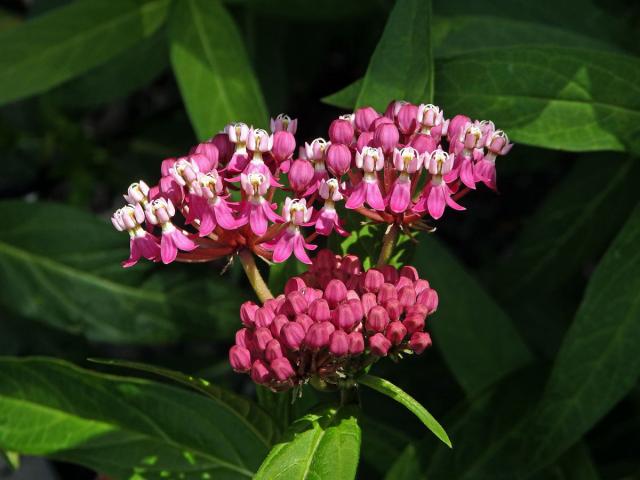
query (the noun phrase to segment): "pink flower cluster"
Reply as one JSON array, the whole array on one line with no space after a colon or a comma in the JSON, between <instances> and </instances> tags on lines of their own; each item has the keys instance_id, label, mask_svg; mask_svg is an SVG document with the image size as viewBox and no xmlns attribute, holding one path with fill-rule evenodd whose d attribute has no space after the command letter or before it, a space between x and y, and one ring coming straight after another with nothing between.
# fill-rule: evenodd
<instances>
[{"instance_id":1,"label":"pink flower cluster","mask_svg":"<svg viewBox=\"0 0 640 480\"><path fill-rule=\"evenodd\" d=\"M141 181L131 184L125 197L129 204L113 213L112 222L115 228L130 234L130 257L122 265L130 267L141 258L169 263L175 260L198 262L209 261L236 253L241 248L247 248L265 259L281 262L294 255L302 262L311 264L308 252L317 248L312 242L318 235L327 236L334 232L347 236L337 205L344 200L346 208L356 211L374 221L395 224L406 230L421 227L421 218L428 214L434 219L440 219L446 206L459 210L464 209L455 201L480 182L496 190L495 157L508 153L511 147L505 134L488 121L479 122L460 115L448 121L437 106L393 101L382 116L369 106L332 121L328 132L330 141L318 138L301 146L295 159L297 122L282 114L271 121L271 133L240 123L231 124L211 139L194 147L187 156L162 160L160 181L152 187ZM279 189L287 195L280 213L273 199ZM305 236L303 228L313 228L314 232Z\"/></svg>"},{"instance_id":2,"label":"pink flower cluster","mask_svg":"<svg viewBox=\"0 0 640 480\"><path fill-rule=\"evenodd\" d=\"M420 279L415 268L408 266L397 269L389 265L364 271L360 261L355 255L338 256L327 250L321 250L307 272L288 281L284 293L260 306L250 301L241 306L240 315L244 327L236 333L236 342L229 352L230 363L235 371L249 373L255 382L276 390L284 390L301 384L315 377L327 383L337 385L343 380L351 378L379 358L387 356L398 358L403 354L421 353L431 345L431 337L424 331L426 318L436 310L439 298L426 280Z\"/></svg>"}]
</instances>

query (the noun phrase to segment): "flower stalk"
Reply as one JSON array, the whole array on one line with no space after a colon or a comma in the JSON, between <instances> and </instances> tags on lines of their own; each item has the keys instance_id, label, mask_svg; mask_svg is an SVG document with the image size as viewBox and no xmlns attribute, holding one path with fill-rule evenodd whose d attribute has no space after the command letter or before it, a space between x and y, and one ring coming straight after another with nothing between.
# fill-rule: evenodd
<instances>
[{"instance_id":1,"label":"flower stalk","mask_svg":"<svg viewBox=\"0 0 640 480\"><path fill-rule=\"evenodd\" d=\"M389 225L384 235L382 242L382 246L377 263L377 267L382 267L388 263L393 253L398 237L399 230L398 225L394 223Z\"/></svg>"},{"instance_id":2,"label":"flower stalk","mask_svg":"<svg viewBox=\"0 0 640 480\"><path fill-rule=\"evenodd\" d=\"M274 297L259 271L252 252L246 249L242 249L238 252L238 256L248 279L258 298L263 303L267 300L275 298Z\"/></svg>"}]
</instances>

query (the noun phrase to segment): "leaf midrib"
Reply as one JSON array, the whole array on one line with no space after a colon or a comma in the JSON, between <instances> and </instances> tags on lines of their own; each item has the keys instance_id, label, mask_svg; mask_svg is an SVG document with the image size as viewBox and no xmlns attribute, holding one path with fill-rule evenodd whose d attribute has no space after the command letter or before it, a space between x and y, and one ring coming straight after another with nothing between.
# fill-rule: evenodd
<instances>
[{"instance_id":1,"label":"leaf midrib","mask_svg":"<svg viewBox=\"0 0 640 480\"><path fill-rule=\"evenodd\" d=\"M195 4L195 0L188 0L189 9L192 16L198 38L199 38L205 54L210 66L212 68L211 72L219 94L218 98L222 101L225 110L228 116L233 112L228 96L220 77L219 73L218 64L207 40L206 32L202 23L201 17Z\"/></svg>"}]
</instances>

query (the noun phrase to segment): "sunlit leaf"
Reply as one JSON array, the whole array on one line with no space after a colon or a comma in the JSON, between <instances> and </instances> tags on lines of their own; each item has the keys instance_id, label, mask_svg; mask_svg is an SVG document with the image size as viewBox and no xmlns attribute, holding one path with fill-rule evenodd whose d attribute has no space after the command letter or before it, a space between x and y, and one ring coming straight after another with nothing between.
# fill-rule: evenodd
<instances>
[{"instance_id":1,"label":"sunlit leaf","mask_svg":"<svg viewBox=\"0 0 640 480\"><path fill-rule=\"evenodd\" d=\"M175 4L169 23L170 53L172 66L194 129L199 139L205 139L213 136L229 122L240 121L263 128L267 126L267 111L259 85L249 63L243 41L232 18L218 0L187 0Z\"/></svg>"},{"instance_id":2,"label":"sunlit leaf","mask_svg":"<svg viewBox=\"0 0 640 480\"><path fill-rule=\"evenodd\" d=\"M390 100L399 99L410 101L430 103L433 96L434 73L431 45L431 0L399 0L395 5L389 17L381 38L372 56L356 102L357 106L370 105L380 110L384 109Z\"/></svg>"},{"instance_id":3,"label":"sunlit leaf","mask_svg":"<svg viewBox=\"0 0 640 480\"><path fill-rule=\"evenodd\" d=\"M0 104L23 98L46 90L103 63L119 53L154 33L166 19L169 0L84 0L59 8L0 34L0 43L3 47L0 51Z\"/></svg>"},{"instance_id":4,"label":"sunlit leaf","mask_svg":"<svg viewBox=\"0 0 640 480\"><path fill-rule=\"evenodd\" d=\"M273 447L254 478L258 480L290 480L321 479L350 480L355 478L359 458L361 433L357 420L357 408L350 406L348 407L323 407L296 420L280 442Z\"/></svg>"},{"instance_id":5,"label":"sunlit leaf","mask_svg":"<svg viewBox=\"0 0 640 480\"><path fill-rule=\"evenodd\" d=\"M43 359L17 359L5 358L0 360L0 448L30 455L39 455L85 465L115 478L136 478L157 479L175 476L186 479L221 478L251 478L269 447L253 432L245 418L224 402L179 389L152 382L98 374L77 368L65 362Z\"/></svg>"},{"instance_id":6,"label":"sunlit leaf","mask_svg":"<svg viewBox=\"0 0 640 480\"><path fill-rule=\"evenodd\" d=\"M143 363L114 359L98 359L94 358L89 360L95 363L106 365L131 369L154 374L166 378L195 390L212 399L227 405L248 421L252 425L248 425L261 440L265 444L270 445L276 433L274 424L269 416L252 402L240 396L219 387L204 379L173 370Z\"/></svg>"}]
</instances>

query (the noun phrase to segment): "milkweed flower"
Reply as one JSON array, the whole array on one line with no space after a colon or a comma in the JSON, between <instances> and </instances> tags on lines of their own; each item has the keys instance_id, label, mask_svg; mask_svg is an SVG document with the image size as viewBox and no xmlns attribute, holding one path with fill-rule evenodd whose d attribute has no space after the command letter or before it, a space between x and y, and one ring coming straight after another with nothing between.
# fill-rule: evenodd
<instances>
[{"instance_id":1,"label":"milkweed flower","mask_svg":"<svg viewBox=\"0 0 640 480\"><path fill-rule=\"evenodd\" d=\"M113 227L130 233L130 257L123 264L131 267L141 258L168 263L174 260L200 262L216 260L247 249L268 261L280 262L294 254L304 262L309 261L308 251L314 249L317 236L346 235L344 214L361 215L371 222L387 224L410 234L412 229L432 229L428 221L441 219L447 206L455 210L464 210L458 201L479 183L496 190L496 158L507 154L512 147L506 134L489 121L477 121L461 114L447 120L441 108L431 104L414 104L404 101L391 101L383 115L371 107L363 107L333 120L328 129L328 141L320 137L308 142L296 141L297 120L283 114L271 119L270 132L242 122L232 123L208 140L194 146L186 155L161 160L159 180L154 184L140 180L131 184L124 195L127 205L113 214ZM288 197L296 198L285 205L277 203ZM303 205L305 221L297 221Z\"/></svg>"}]
</instances>

